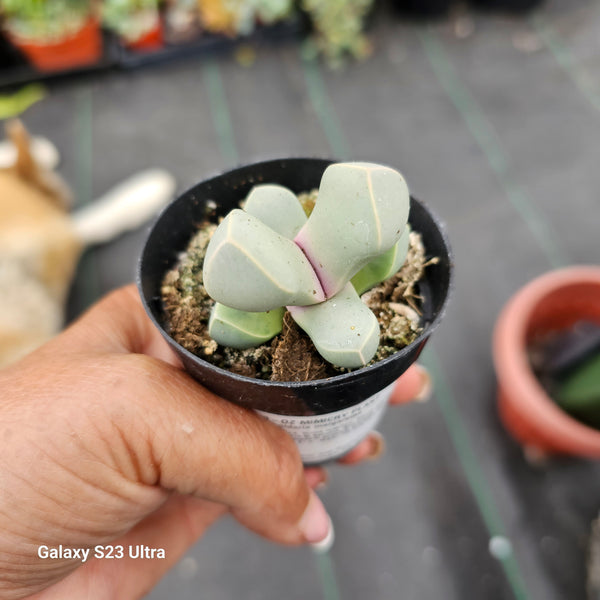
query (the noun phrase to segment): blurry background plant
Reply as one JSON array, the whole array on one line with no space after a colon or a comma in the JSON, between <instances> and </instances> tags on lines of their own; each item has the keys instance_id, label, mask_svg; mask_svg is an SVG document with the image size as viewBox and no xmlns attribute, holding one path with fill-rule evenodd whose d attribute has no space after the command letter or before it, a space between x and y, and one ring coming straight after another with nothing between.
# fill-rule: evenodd
<instances>
[{"instance_id":1,"label":"blurry background plant","mask_svg":"<svg viewBox=\"0 0 600 600\"><path fill-rule=\"evenodd\" d=\"M192 40L200 35L201 31L201 25L199 19L198 0L167 0L164 13L165 35L167 43L179 44Z\"/></svg>"},{"instance_id":2,"label":"blurry background plant","mask_svg":"<svg viewBox=\"0 0 600 600\"><path fill-rule=\"evenodd\" d=\"M371 44L363 32L365 18L374 4L374 0L302 0L302 9L307 12L312 22L314 33L305 46L305 57L314 58L321 53L329 65L335 68L340 67L348 56L359 60L367 57L371 52Z\"/></svg>"},{"instance_id":3,"label":"blurry background plant","mask_svg":"<svg viewBox=\"0 0 600 600\"><path fill-rule=\"evenodd\" d=\"M252 32L257 21L266 26L288 17L294 12L294 0L197 0L203 26L209 31L216 33L223 33L227 35L245 35Z\"/></svg>"},{"instance_id":4,"label":"blurry background plant","mask_svg":"<svg viewBox=\"0 0 600 600\"><path fill-rule=\"evenodd\" d=\"M341 66L346 58L363 59L371 53L371 45L363 32L365 19L374 4L373 0L99 0L0 0L0 13L7 38L27 56L30 62L39 67L37 58L32 58L28 50L22 48L25 43L45 44L76 36L83 29L95 29L93 45L97 61L101 39L96 18L101 18L102 26L116 35L123 45L136 50L159 49L163 44L163 20L164 35L168 42L175 45L199 39L206 33L233 37L250 35L257 26L267 26L293 19L303 12L307 15L313 31L304 48L304 58L315 59L321 55L332 68ZM46 50L46 59L50 61L55 54L66 54L63 48ZM89 57L84 61L75 60L75 64L90 63ZM70 67L63 59L64 68ZM70 48L68 54L72 54L74 49ZM80 41L74 46L82 46Z\"/></svg>"},{"instance_id":5,"label":"blurry background plant","mask_svg":"<svg viewBox=\"0 0 600 600\"><path fill-rule=\"evenodd\" d=\"M101 14L104 27L116 33L126 45L134 45L149 37L146 47L157 47L161 45L162 41L158 0L103 0L101 6Z\"/></svg>"},{"instance_id":6,"label":"blurry background plant","mask_svg":"<svg viewBox=\"0 0 600 600\"><path fill-rule=\"evenodd\" d=\"M97 63L102 55L102 40L95 12L96 3L89 0L0 0L0 14L2 18L2 27L8 39L28 60L30 64L40 71L57 71Z\"/></svg>"},{"instance_id":7,"label":"blurry background plant","mask_svg":"<svg viewBox=\"0 0 600 600\"><path fill-rule=\"evenodd\" d=\"M25 40L41 42L54 41L77 32L93 14L93 4L88 0L0 0L0 7L5 28L9 30L11 34Z\"/></svg>"}]
</instances>

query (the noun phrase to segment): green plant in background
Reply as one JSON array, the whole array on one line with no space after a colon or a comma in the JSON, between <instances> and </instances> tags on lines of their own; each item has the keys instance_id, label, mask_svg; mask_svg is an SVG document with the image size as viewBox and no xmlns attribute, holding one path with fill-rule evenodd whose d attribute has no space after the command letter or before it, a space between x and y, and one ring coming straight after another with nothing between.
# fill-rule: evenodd
<instances>
[{"instance_id":1,"label":"green plant in background","mask_svg":"<svg viewBox=\"0 0 600 600\"><path fill-rule=\"evenodd\" d=\"M5 119L15 117L21 114L32 105L42 100L46 95L46 90L42 85L33 83L11 93L0 95L0 119Z\"/></svg>"},{"instance_id":2,"label":"green plant in background","mask_svg":"<svg viewBox=\"0 0 600 600\"><path fill-rule=\"evenodd\" d=\"M554 396L558 405L570 414L595 427L600 429L600 353L597 352L575 368L559 382L558 388Z\"/></svg>"},{"instance_id":3,"label":"green plant in background","mask_svg":"<svg viewBox=\"0 0 600 600\"><path fill-rule=\"evenodd\" d=\"M333 68L340 67L348 56L357 59L364 59L370 54L371 48L369 41L363 32L365 18L372 7L374 0L302 0L301 8L309 14L315 31L305 47L305 54L310 58L316 57L320 52L328 63Z\"/></svg>"},{"instance_id":4,"label":"green plant in background","mask_svg":"<svg viewBox=\"0 0 600 600\"><path fill-rule=\"evenodd\" d=\"M92 13L94 6L99 6L103 25L116 33L127 42L134 42L156 25L160 0L106 0L96 3L91 0L0 0L0 13L3 17L4 25L13 35L34 41L45 42L55 41L79 30ZM315 59L320 53L332 68L340 66L346 57L362 59L370 53L370 44L363 32L365 17L372 7L374 0L301 0L300 7L308 14L313 26L313 34L305 46L305 55ZM231 35L247 35L253 31L257 22L267 26L288 18L295 13L296 7L294 0L188 0L182 3L182 10L194 5L202 25L206 30Z\"/></svg>"},{"instance_id":5,"label":"green plant in background","mask_svg":"<svg viewBox=\"0 0 600 600\"><path fill-rule=\"evenodd\" d=\"M408 247L408 226L409 192L403 177L393 169L369 163L339 163L328 166L322 177L317 201L308 219L294 193L279 185L262 185L254 187L244 205L244 210L233 209L215 230L207 249L203 267L203 283L206 291L216 302L209 321L209 333L218 344L243 349L264 343L281 331L285 306L294 320L308 335L323 358L336 366L350 368L364 366L374 357L379 345L380 330L376 315L360 300L355 284L362 292L394 274L404 262Z\"/></svg>"},{"instance_id":6,"label":"green plant in background","mask_svg":"<svg viewBox=\"0 0 600 600\"><path fill-rule=\"evenodd\" d=\"M50 42L64 37L79 30L92 13L91 0L0 0L0 12L3 17L4 25L12 34L21 38L39 42Z\"/></svg>"},{"instance_id":7,"label":"green plant in background","mask_svg":"<svg viewBox=\"0 0 600 600\"><path fill-rule=\"evenodd\" d=\"M335 67L342 64L346 56L360 59L366 57L370 51L370 44L363 32L365 17L372 7L374 0L302 0L299 7L308 14L314 28L314 34L306 45L305 54L312 58L322 54L330 65ZM291 0L198 0L198 6L202 23L209 31L233 35L247 35L253 31L257 21L264 25L272 24L290 17L295 11L295 2Z\"/></svg>"},{"instance_id":8,"label":"green plant in background","mask_svg":"<svg viewBox=\"0 0 600 600\"><path fill-rule=\"evenodd\" d=\"M269 25L286 18L292 13L294 4L293 0L225 0L224 2L235 14L235 24L236 32L243 35L247 35L254 30L257 19L264 25Z\"/></svg>"},{"instance_id":9,"label":"green plant in background","mask_svg":"<svg viewBox=\"0 0 600 600\"><path fill-rule=\"evenodd\" d=\"M231 35L248 35L254 30L257 20L263 24L268 25L287 18L294 12L294 0L198 0L198 6L202 22L209 31Z\"/></svg>"},{"instance_id":10,"label":"green plant in background","mask_svg":"<svg viewBox=\"0 0 600 600\"><path fill-rule=\"evenodd\" d=\"M294 4L293 0L253 0L256 15L261 22L265 24L271 24L288 17L293 12Z\"/></svg>"},{"instance_id":11,"label":"green plant in background","mask_svg":"<svg viewBox=\"0 0 600 600\"><path fill-rule=\"evenodd\" d=\"M113 31L125 40L129 42L134 42L139 39L142 35L153 28L156 24L158 17L158 0L102 0L101 9L102 22L105 27Z\"/></svg>"}]
</instances>

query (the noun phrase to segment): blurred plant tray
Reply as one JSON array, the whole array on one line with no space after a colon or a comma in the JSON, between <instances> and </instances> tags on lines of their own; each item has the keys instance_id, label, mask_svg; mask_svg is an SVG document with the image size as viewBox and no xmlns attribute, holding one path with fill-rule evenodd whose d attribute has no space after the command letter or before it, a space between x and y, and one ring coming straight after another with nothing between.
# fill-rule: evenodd
<instances>
[{"instance_id":1,"label":"blurred plant tray","mask_svg":"<svg viewBox=\"0 0 600 600\"><path fill-rule=\"evenodd\" d=\"M0 89L7 88L12 88L33 82L43 82L105 71L118 65L119 54L116 40L109 34L103 32L103 51L101 59L95 63L70 69L55 71L40 71L26 63L17 50L12 49L12 54L17 64L6 67L0 67Z\"/></svg>"},{"instance_id":2,"label":"blurred plant tray","mask_svg":"<svg viewBox=\"0 0 600 600\"><path fill-rule=\"evenodd\" d=\"M138 51L126 48L110 33L104 32L104 51L100 61L91 65L67 70L51 72L41 72L24 63L6 67L0 67L0 88L12 88L32 82L40 82L57 80L102 72L115 68L129 69L182 58L200 56L204 53L224 51L230 50L241 44L250 44L279 43L300 39L307 31L307 22L301 15L269 26L258 26L250 35L234 37L216 34L203 34L189 41L176 44L166 44L162 47L154 50Z\"/></svg>"},{"instance_id":3,"label":"blurred plant tray","mask_svg":"<svg viewBox=\"0 0 600 600\"><path fill-rule=\"evenodd\" d=\"M217 52L230 50L241 44L280 43L299 39L307 33L307 21L301 16L296 16L287 20L271 25L258 25L253 32L247 35L232 37L220 34L202 33L197 37L188 41L175 44L166 43L159 49L147 51L138 51L129 49L119 44L118 57L118 66L125 68L134 68L145 65L169 61L175 59L198 56L205 52Z\"/></svg>"}]
</instances>

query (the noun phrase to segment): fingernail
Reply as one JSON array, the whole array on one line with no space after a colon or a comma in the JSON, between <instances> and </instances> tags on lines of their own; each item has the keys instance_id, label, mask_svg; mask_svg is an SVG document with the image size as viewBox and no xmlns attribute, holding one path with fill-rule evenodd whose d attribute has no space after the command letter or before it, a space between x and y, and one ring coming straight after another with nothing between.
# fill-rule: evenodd
<instances>
[{"instance_id":1,"label":"fingernail","mask_svg":"<svg viewBox=\"0 0 600 600\"><path fill-rule=\"evenodd\" d=\"M380 433L376 431L372 431L369 435L369 440L370 446L369 451L366 458L372 460L379 458L383 454L385 450L385 441L383 437Z\"/></svg>"},{"instance_id":2,"label":"fingernail","mask_svg":"<svg viewBox=\"0 0 600 600\"><path fill-rule=\"evenodd\" d=\"M327 472L324 468L320 467L310 467L305 469L305 477L308 484L311 488L315 490L325 488L329 480L329 477Z\"/></svg>"},{"instance_id":3,"label":"fingernail","mask_svg":"<svg viewBox=\"0 0 600 600\"><path fill-rule=\"evenodd\" d=\"M330 551L334 544L335 538L335 534L333 525L330 518L328 516L329 524L329 529L327 534L325 538L319 542L314 543L310 544L313 551L318 554L324 554Z\"/></svg>"},{"instance_id":4,"label":"fingernail","mask_svg":"<svg viewBox=\"0 0 600 600\"><path fill-rule=\"evenodd\" d=\"M421 376L421 386L418 392L414 399L419 402L425 402L430 399L432 395L433 389L432 381L429 373L424 367L420 365L416 365L416 367L419 372Z\"/></svg>"},{"instance_id":5,"label":"fingernail","mask_svg":"<svg viewBox=\"0 0 600 600\"><path fill-rule=\"evenodd\" d=\"M311 490L308 505L299 523L299 528L303 535L306 541L310 543L317 551L327 551L320 549L325 545L331 546L333 542L333 529L331 520L318 496Z\"/></svg>"},{"instance_id":6,"label":"fingernail","mask_svg":"<svg viewBox=\"0 0 600 600\"><path fill-rule=\"evenodd\" d=\"M314 489L316 490L320 490L326 488L328 483L329 483L329 476L328 472L323 469L322 474L322 478L316 485Z\"/></svg>"}]
</instances>

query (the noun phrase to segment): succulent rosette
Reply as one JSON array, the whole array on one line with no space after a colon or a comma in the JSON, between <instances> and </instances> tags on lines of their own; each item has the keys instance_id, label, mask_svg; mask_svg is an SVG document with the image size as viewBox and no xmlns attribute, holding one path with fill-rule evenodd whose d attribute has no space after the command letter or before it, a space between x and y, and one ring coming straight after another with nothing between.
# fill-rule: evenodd
<instances>
[{"instance_id":1,"label":"succulent rosette","mask_svg":"<svg viewBox=\"0 0 600 600\"><path fill-rule=\"evenodd\" d=\"M370 163L333 163L323 172L314 209L307 217L296 195L283 186L272 184L255 185L246 199L243 209L233 209L221 222L213 235L207 250L203 268L203 280L206 291L216 301L209 323L209 334L221 345L242 349L265 343L281 331L285 309L308 335L323 358L339 367L354 368L366 365L378 350L380 329L376 316L361 300L359 295L397 272L404 262L408 247L409 228L407 224L410 202L408 187L402 175L389 167Z\"/></svg>"}]
</instances>

